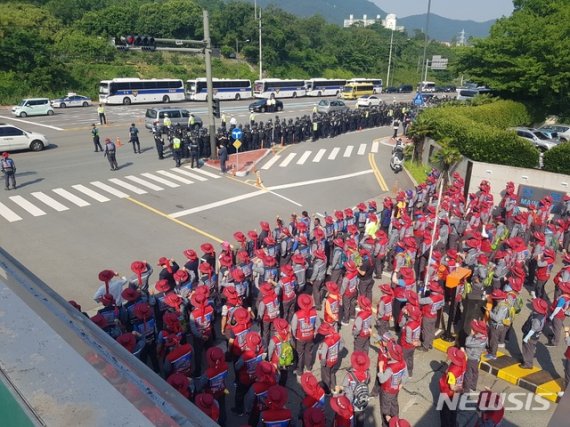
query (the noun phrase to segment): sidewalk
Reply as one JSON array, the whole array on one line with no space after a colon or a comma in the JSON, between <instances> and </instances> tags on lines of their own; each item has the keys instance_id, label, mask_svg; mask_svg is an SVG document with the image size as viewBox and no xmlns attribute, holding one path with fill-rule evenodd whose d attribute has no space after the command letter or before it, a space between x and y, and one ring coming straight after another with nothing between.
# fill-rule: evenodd
<instances>
[{"instance_id":1,"label":"sidewalk","mask_svg":"<svg viewBox=\"0 0 570 427\"><path fill-rule=\"evenodd\" d=\"M226 163L227 172L236 176L241 177L247 176L252 169L267 156L273 151L270 149L257 149L259 150L246 151L242 153L234 154L229 155L229 159ZM220 164L219 160L207 160L204 164L219 171L220 171Z\"/></svg>"}]
</instances>

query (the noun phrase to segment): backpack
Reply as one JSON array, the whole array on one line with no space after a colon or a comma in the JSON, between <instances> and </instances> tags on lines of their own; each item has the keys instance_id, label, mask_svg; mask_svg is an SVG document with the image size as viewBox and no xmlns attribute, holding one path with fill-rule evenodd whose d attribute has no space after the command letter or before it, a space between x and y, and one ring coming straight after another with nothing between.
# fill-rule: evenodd
<instances>
[{"instance_id":1,"label":"backpack","mask_svg":"<svg viewBox=\"0 0 570 427\"><path fill-rule=\"evenodd\" d=\"M364 411L368 405L369 396L368 381L369 380L368 375L365 381L360 382L353 373L353 378L356 383L356 385L353 391L353 406L355 411L358 412Z\"/></svg>"},{"instance_id":2,"label":"backpack","mask_svg":"<svg viewBox=\"0 0 570 427\"><path fill-rule=\"evenodd\" d=\"M288 367L292 365L293 364L294 356L293 349L290 343L291 342L286 341L281 343L281 352L279 356L279 360L278 361L279 367Z\"/></svg>"},{"instance_id":3,"label":"backpack","mask_svg":"<svg viewBox=\"0 0 570 427\"><path fill-rule=\"evenodd\" d=\"M523 304L523 299L519 296L517 296L517 297L513 303L512 309L516 315L517 314L520 313L522 309L524 302Z\"/></svg>"},{"instance_id":4,"label":"backpack","mask_svg":"<svg viewBox=\"0 0 570 427\"><path fill-rule=\"evenodd\" d=\"M483 286L486 288L490 287L492 284L494 276L495 268L492 266L488 268L488 270L487 275L483 281Z\"/></svg>"}]
</instances>

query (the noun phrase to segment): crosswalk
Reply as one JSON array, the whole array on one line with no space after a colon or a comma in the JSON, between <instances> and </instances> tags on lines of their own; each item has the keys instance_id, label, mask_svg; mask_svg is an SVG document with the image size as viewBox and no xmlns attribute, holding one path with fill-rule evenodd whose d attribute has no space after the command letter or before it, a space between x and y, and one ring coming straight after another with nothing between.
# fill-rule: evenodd
<instances>
[{"instance_id":1,"label":"crosswalk","mask_svg":"<svg viewBox=\"0 0 570 427\"><path fill-rule=\"evenodd\" d=\"M178 188L182 186L221 178L217 174L201 169L193 169L188 166L183 166L179 168L175 168L119 177L111 178L105 181L92 181L87 184L78 184L72 185L68 188L56 188L46 191L36 191L29 194L20 194L2 198L0 202L0 218L12 223L24 220L27 217L41 217L53 212L57 213L64 212L76 207L83 208L98 203L105 203L117 199L124 199L136 195L143 195L151 191L161 191L167 188Z\"/></svg>"},{"instance_id":2,"label":"crosswalk","mask_svg":"<svg viewBox=\"0 0 570 427\"><path fill-rule=\"evenodd\" d=\"M315 152L314 150L306 150L303 152L293 152L285 154L277 154L270 158L261 168L263 170L268 170L277 164L280 167L284 168L294 164L299 165L304 165L309 159L311 163L320 163L323 159L330 160L335 160L340 155L344 158L350 158L355 152L357 156L364 156L367 152L374 153L379 153L379 141L374 141L371 143L362 143L357 146L353 145L348 145L345 147L322 148Z\"/></svg>"}]
</instances>

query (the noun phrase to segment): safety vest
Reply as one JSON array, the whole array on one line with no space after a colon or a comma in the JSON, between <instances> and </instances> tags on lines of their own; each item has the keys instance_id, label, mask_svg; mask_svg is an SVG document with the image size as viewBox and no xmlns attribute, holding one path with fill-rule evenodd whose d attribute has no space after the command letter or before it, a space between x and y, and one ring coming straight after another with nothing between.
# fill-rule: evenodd
<instances>
[{"instance_id":1,"label":"safety vest","mask_svg":"<svg viewBox=\"0 0 570 427\"><path fill-rule=\"evenodd\" d=\"M389 321L391 316L392 316L392 304L393 300L392 296L388 295L383 295L380 301L384 303L384 310L382 314L379 318L379 320ZM378 313L380 316L380 302L378 305Z\"/></svg>"},{"instance_id":2,"label":"safety vest","mask_svg":"<svg viewBox=\"0 0 570 427\"><path fill-rule=\"evenodd\" d=\"M444 393L450 397L453 397L454 392L450 387L448 380L448 373L452 373L456 380L455 386L461 388L463 384L464 376L466 370L466 366L461 367L454 364L452 364L448 369L446 373L441 377L439 381L439 385L440 393Z\"/></svg>"},{"instance_id":3,"label":"safety vest","mask_svg":"<svg viewBox=\"0 0 570 427\"><path fill-rule=\"evenodd\" d=\"M343 280L347 282L346 288L345 289L344 296L349 297L353 296L356 294L356 290L358 282L358 277L356 271L353 276L349 277L352 273L347 273L344 278Z\"/></svg>"},{"instance_id":4,"label":"safety vest","mask_svg":"<svg viewBox=\"0 0 570 427\"><path fill-rule=\"evenodd\" d=\"M339 359L340 347L341 336L337 333L333 333L332 335L328 335L324 340L328 347L328 350L326 356L326 363L327 367L334 367L337 363Z\"/></svg>"},{"instance_id":5,"label":"safety vest","mask_svg":"<svg viewBox=\"0 0 570 427\"><path fill-rule=\"evenodd\" d=\"M285 277L281 279L282 298L283 302L287 302L292 300L296 298L295 285L296 283L294 277Z\"/></svg>"},{"instance_id":6,"label":"safety vest","mask_svg":"<svg viewBox=\"0 0 570 427\"><path fill-rule=\"evenodd\" d=\"M361 328L358 335L360 337L370 337L371 333L371 331L372 311L361 311L358 313L358 317L362 318L362 323ZM356 326L353 326L353 331L355 327Z\"/></svg>"},{"instance_id":7,"label":"safety vest","mask_svg":"<svg viewBox=\"0 0 570 427\"><path fill-rule=\"evenodd\" d=\"M214 397L221 397L226 389L226 379L228 375L227 365L221 367L221 369L210 368L206 370L206 376L208 380L207 388L210 393L214 395Z\"/></svg>"},{"instance_id":8,"label":"safety vest","mask_svg":"<svg viewBox=\"0 0 570 427\"><path fill-rule=\"evenodd\" d=\"M194 319L194 325L199 332L203 335L210 335L212 331L213 311L213 307L209 305L202 309L194 309L191 313Z\"/></svg>"},{"instance_id":9,"label":"safety vest","mask_svg":"<svg viewBox=\"0 0 570 427\"><path fill-rule=\"evenodd\" d=\"M409 320L404 328L404 332L401 337L400 342L401 346L406 349L410 349L415 348L414 342L419 341L421 332L421 326L419 321L413 320ZM412 332L408 332L408 328L410 331Z\"/></svg>"},{"instance_id":10,"label":"safety vest","mask_svg":"<svg viewBox=\"0 0 570 427\"><path fill-rule=\"evenodd\" d=\"M250 330L250 326L246 324L238 324L234 326L230 326L231 330L235 337L232 346L231 350L234 355L238 356L242 354L245 349L246 341L246 337Z\"/></svg>"},{"instance_id":11,"label":"safety vest","mask_svg":"<svg viewBox=\"0 0 570 427\"><path fill-rule=\"evenodd\" d=\"M104 114L104 108L103 106L99 106L97 109L98 114Z\"/></svg>"},{"instance_id":12,"label":"safety vest","mask_svg":"<svg viewBox=\"0 0 570 427\"><path fill-rule=\"evenodd\" d=\"M443 307L445 303L443 295L438 293L431 293L429 297L433 302L423 305L422 306L422 316L429 318L437 318L437 312Z\"/></svg>"},{"instance_id":13,"label":"safety vest","mask_svg":"<svg viewBox=\"0 0 570 427\"><path fill-rule=\"evenodd\" d=\"M169 117L165 117L163 121L164 125L164 126L169 127L172 125L172 121L171 120Z\"/></svg>"},{"instance_id":14,"label":"safety vest","mask_svg":"<svg viewBox=\"0 0 570 427\"><path fill-rule=\"evenodd\" d=\"M255 395L255 403L256 407L259 412L263 411L267 409L267 405L266 403L268 390L273 384L255 382L252 386L253 387L253 391Z\"/></svg>"},{"instance_id":15,"label":"safety vest","mask_svg":"<svg viewBox=\"0 0 570 427\"><path fill-rule=\"evenodd\" d=\"M291 422L291 414L290 410L285 408L279 409L270 409L266 410L261 413L261 421L263 427L289 427Z\"/></svg>"},{"instance_id":16,"label":"safety vest","mask_svg":"<svg viewBox=\"0 0 570 427\"><path fill-rule=\"evenodd\" d=\"M244 359L244 364L245 370L250 380L254 379L255 377L255 373L257 365L263 360L263 353L258 355L256 355L252 353L247 359ZM244 355L246 354L248 353L244 353Z\"/></svg>"},{"instance_id":17,"label":"safety vest","mask_svg":"<svg viewBox=\"0 0 570 427\"><path fill-rule=\"evenodd\" d=\"M8 172L12 172L14 169L14 163L12 159L2 159L1 162L1 167L3 171Z\"/></svg>"},{"instance_id":18,"label":"safety vest","mask_svg":"<svg viewBox=\"0 0 570 427\"><path fill-rule=\"evenodd\" d=\"M133 324L133 330L140 334L145 340L146 344L151 344L155 342L156 332L156 322L154 318L151 318L144 321L139 321Z\"/></svg>"},{"instance_id":19,"label":"safety vest","mask_svg":"<svg viewBox=\"0 0 570 427\"><path fill-rule=\"evenodd\" d=\"M278 296L274 293L264 296L262 300L265 305L265 311L263 315L263 322L270 322L275 319L279 316L279 301Z\"/></svg>"},{"instance_id":20,"label":"safety vest","mask_svg":"<svg viewBox=\"0 0 570 427\"><path fill-rule=\"evenodd\" d=\"M194 116L192 115L190 115L188 122L189 125L192 126L194 125L196 121Z\"/></svg>"},{"instance_id":21,"label":"safety vest","mask_svg":"<svg viewBox=\"0 0 570 427\"><path fill-rule=\"evenodd\" d=\"M402 382L405 373L406 367L406 363L402 360L398 361L389 361L387 367L391 369L392 373L391 377L385 382L381 384L382 390L388 393L392 394L396 394L399 392L399 388Z\"/></svg>"},{"instance_id":22,"label":"safety vest","mask_svg":"<svg viewBox=\"0 0 570 427\"><path fill-rule=\"evenodd\" d=\"M566 316L565 312L566 313L570 306L570 295L566 294L563 294L554 301L551 306L551 311L554 311L557 307L559 303L560 300L564 301L564 305L562 307L555 316L555 318L560 319L564 319Z\"/></svg>"},{"instance_id":23,"label":"safety vest","mask_svg":"<svg viewBox=\"0 0 570 427\"><path fill-rule=\"evenodd\" d=\"M295 339L302 341L311 341L314 339L315 323L316 325L317 313L313 307L308 314L303 310L300 310L296 312L298 322L296 331L295 332Z\"/></svg>"},{"instance_id":24,"label":"safety vest","mask_svg":"<svg viewBox=\"0 0 570 427\"><path fill-rule=\"evenodd\" d=\"M192 348L189 344L185 344L175 348L166 356L166 360L171 363L174 372L178 372L190 377L192 373L191 370Z\"/></svg>"},{"instance_id":25,"label":"safety vest","mask_svg":"<svg viewBox=\"0 0 570 427\"><path fill-rule=\"evenodd\" d=\"M180 149L181 145L181 141L178 137L174 137L176 138L173 138L173 142L172 145L174 150Z\"/></svg>"}]
</instances>

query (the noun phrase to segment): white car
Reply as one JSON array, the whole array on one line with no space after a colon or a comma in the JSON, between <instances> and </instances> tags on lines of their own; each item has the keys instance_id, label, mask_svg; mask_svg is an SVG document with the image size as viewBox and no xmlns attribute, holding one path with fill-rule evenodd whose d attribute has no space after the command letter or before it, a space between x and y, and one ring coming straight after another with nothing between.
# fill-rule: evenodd
<instances>
[{"instance_id":1,"label":"white car","mask_svg":"<svg viewBox=\"0 0 570 427\"><path fill-rule=\"evenodd\" d=\"M47 139L44 135L34 132L25 131L11 124L0 123L0 152L8 151L23 150L28 149L34 151L40 151L47 147L49 143Z\"/></svg>"},{"instance_id":2,"label":"white car","mask_svg":"<svg viewBox=\"0 0 570 427\"><path fill-rule=\"evenodd\" d=\"M357 107L365 107L378 106L382 104L382 101L378 96L374 95L365 95L358 98L357 103Z\"/></svg>"},{"instance_id":3,"label":"white car","mask_svg":"<svg viewBox=\"0 0 570 427\"><path fill-rule=\"evenodd\" d=\"M88 97L79 95L71 93L66 96L58 99L51 100L51 105L55 108L80 107L86 107L91 105L91 99Z\"/></svg>"}]
</instances>

